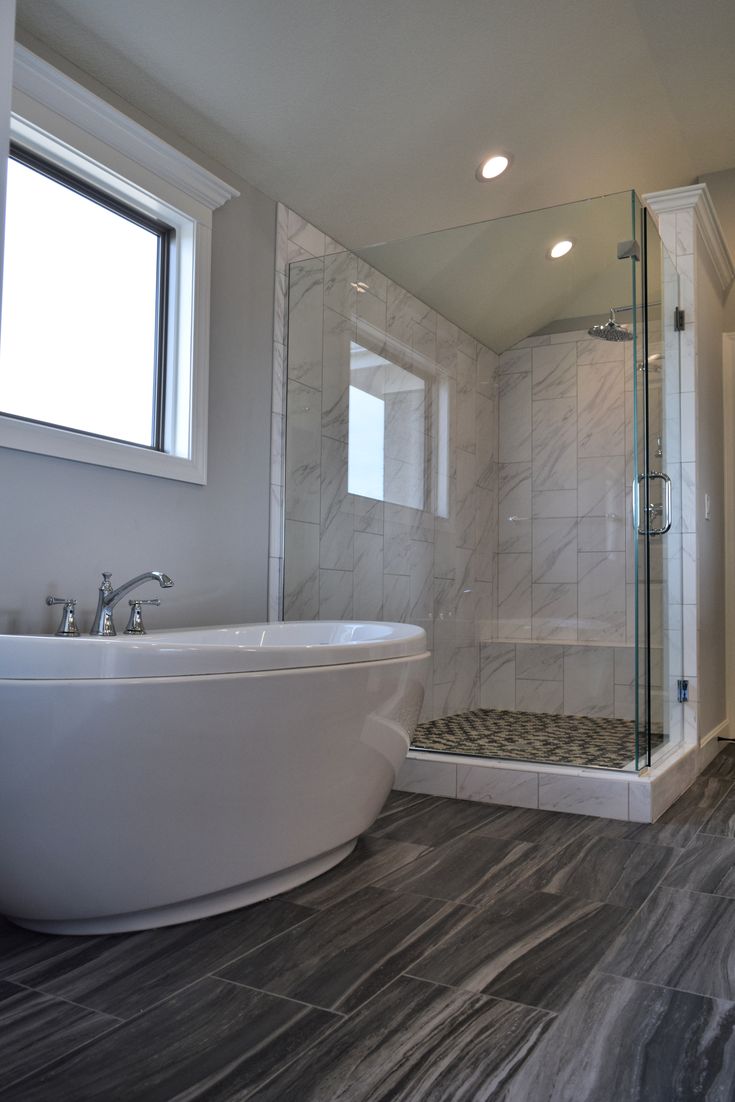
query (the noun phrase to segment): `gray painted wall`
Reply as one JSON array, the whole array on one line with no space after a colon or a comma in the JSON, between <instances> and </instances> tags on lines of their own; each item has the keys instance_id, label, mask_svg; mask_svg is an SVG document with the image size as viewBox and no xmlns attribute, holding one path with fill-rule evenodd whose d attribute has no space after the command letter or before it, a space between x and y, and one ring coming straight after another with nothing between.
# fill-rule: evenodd
<instances>
[{"instance_id":1,"label":"gray painted wall","mask_svg":"<svg viewBox=\"0 0 735 1102\"><path fill-rule=\"evenodd\" d=\"M722 367L722 306L719 283L701 237L697 243L698 268L696 286L697 374L697 488L698 626L699 636L698 669L699 726L701 740L726 718L726 673L725 650L726 616L725 589L725 549L724 442ZM711 520L705 520L704 493L710 494L712 506Z\"/></svg>"},{"instance_id":2,"label":"gray painted wall","mask_svg":"<svg viewBox=\"0 0 735 1102\"><path fill-rule=\"evenodd\" d=\"M5 210L6 168L6 161L9 133L9 122L12 81L12 59L15 12L15 0L0 0L0 211ZM0 297L2 292L3 232L3 224L0 220Z\"/></svg>"},{"instance_id":3,"label":"gray painted wall","mask_svg":"<svg viewBox=\"0 0 735 1102\"><path fill-rule=\"evenodd\" d=\"M87 626L95 604L100 571L113 570L113 583L147 569L163 569L173 577L176 588L161 594L163 607L149 610L148 627L262 620L266 619L273 288L275 245L275 203L247 183L194 150L185 138L167 131L164 121L147 119L131 109L128 113L229 181L242 193L214 213L213 236L208 485L198 486L0 448L0 632L45 632L54 629L58 612L43 605L47 592L78 597L81 626ZM79 80L79 71L45 51L37 51ZM117 611L118 630L124 626L127 604ZM96 81L82 80L98 94L105 94ZM160 593L152 584L142 594L152 597ZM116 107L126 109L117 96L106 96Z\"/></svg>"}]
</instances>

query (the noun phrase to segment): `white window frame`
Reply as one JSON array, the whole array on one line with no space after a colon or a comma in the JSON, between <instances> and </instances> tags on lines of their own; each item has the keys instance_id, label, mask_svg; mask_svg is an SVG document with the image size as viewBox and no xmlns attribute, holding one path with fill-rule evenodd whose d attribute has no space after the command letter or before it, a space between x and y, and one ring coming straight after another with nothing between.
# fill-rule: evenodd
<instances>
[{"instance_id":1,"label":"white window frame","mask_svg":"<svg viewBox=\"0 0 735 1102\"><path fill-rule=\"evenodd\" d=\"M212 212L239 192L22 46L15 45L10 136L13 141L138 210L173 227L175 235L170 257L167 348L167 372L164 451L157 450L18 419L0 412L0 446L199 484L206 484L207 458L209 325ZM100 404L115 401L115 394L100 394Z\"/></svg>"}]
</instances>

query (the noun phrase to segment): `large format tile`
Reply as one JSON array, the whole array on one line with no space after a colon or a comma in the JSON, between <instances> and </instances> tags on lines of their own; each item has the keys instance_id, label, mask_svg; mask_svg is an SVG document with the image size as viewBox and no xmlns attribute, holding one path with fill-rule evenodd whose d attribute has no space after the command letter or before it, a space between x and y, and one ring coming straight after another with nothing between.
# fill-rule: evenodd
<instances>
[{"instance_id":1,"label":"large format tile","mask_svg":"<svg viewBox=\"0 0 735 1102\"><path fill-rule=\"evenodd\" d=\"M691 890L716 895L735 897L735 839L700 834L680 856L663 881L666 886Z\"/></svg>"},{"instance_id":2,"label":"large format tile","mask_svg":"<svg viewBox=\"0 0 735 1102\"><path fill-rule=\"evenodd\" d=\"M477 995L470 995L407 977L401 977L363 1009L250 1097L256 1102L458 1102L494 1102L554 1020L548 1013Z\"/></svg>"},{"instance_id":3,"label":"large format tile","mask_svg":"<svg viewBox=\"0 0 735 1102\"><path fill-rule=\"evenodd\" d=\"M605 823L605 831L616 836L629 838L638 841L684 848L693 838L732 786L732 779L716 777L699 778L663 814L655 823Z\"/></svg>"},{"instance_id":4,"label":"large format tile","mask_svg":"<svg viewBox=\"0 0 735 1102\"><path fill-rule=\"evenodd\" d=\"M642 846L622 840L586 835L561 847L544 844L530 847L528 852L518 855L513 881L519 891L544 891L601 902L614 903L621 906L638 906L673 863L676 852L662 847ZM463 896L463 901L473 906L483 906L502 890L510 888L512 884L502 885L501 869L494 876L489 873L482 879L477 880L474 889Z\"/></svg>"},{"instance_id":5,"label":"large format tile","mask_svg":"<svg viewBox=\"0 0 735 1102\"><path fill-rule=\"evenodd\" d=\"M498 813L496 809L474 802L451 799L430 798L429 803L390 810L380 816L370 830L370 834L381 836L425 846L439 845L480 826Z\"/></svg>"},{"instance_id":6,"label":"large format tile","mask_svg":"<svg viewBox=\"0 0 735 1102\"><path fill-rule=\"evenodd\" d=\"M287 900L322 910L345 898L369 884L409 864L426 851L425 847L368 835L360 838L351 855L334 868L288 893Z\"/></svg>"},{"instance_id":7,"label":"large format tile","mask_svg":"<svg viewBox=\"0 0 735 1102\"><path fill-rule=\"evenodd\" d=\"M653 893L602 963L602 970L630 978L705 995L729 999L735 998L735 942L732 935L735 924L735 900L670 888L659 888Z\"/></svg>"},{"instance_id":8,"label":"large format tile","mask_svg":"<svg viewBox=\"0 0 735 1102\"><path fill-rule=\"evenodd\" d=\"M502 1102L699 1102L731 1102L735 1065L735 1006L729 1003L604 975L593 975L559 1018L502 1095Z\"/></svg>"},{"instance_id":9,"label":"large format tile","mask_svg":"<svg viewBox=\"0 0 735 1102\"><path fill-rule=\"evenodd\" d=\"M126 1018L156 1003L312 915L313 909L277 899L199 921L125 935L115 935L93 938L51 938L69 945L68 951L11 971L13 978L30 987L80 1003L93 1009Z\"/></svg>"},{"instance_id":10,"label":"large format tile","mask_svg":"<svg viewBox=\"0 0 735 1102\"><path fill-rule=\"evenodd\" d=\"M316 915L292 934L288 931L219 972L219 977L328 1009L351 1013L409 967L465 913L465 908L410 894L401 894L367 886L335 906Z\"/></svg>"},{"instance_id":11,"label":"large format tile","mask_svg":"<svg viewBox=\"0 0 735 1102\"><path fill-rule=\"evenodd\" d=\"M730 838L735 837L735 794L731 789L713 811L707 817L702 825L701 830L703 834L724 836ZM724 780L733 780L728 775L718 774Z\"/></svg>"},{"instance_id":12,"label":"large format tile","mask_svg":"<svg viewBox=\"0 0 735 1102\"><path fill-rule=\"evenodd\" d=\"M158 1102L205 1098L222 1102L248 1098L256 1088L340 1019L329 1013L218 980L207 978L49 1067L26 1078L4 1094L5 1102Z\"/></svg>"},{"instance_id":13,"label":"large format tile","mask_svg":"<svg viewBox=\"0 0 735 1102\"><path fill-rule=\"evenodd\" d=\"M398 891L419 894L442 900L459 900L475 892L492 893L523 875L527 856L532 857L537 848L524 843L474 834L468 834L425 854L412 863L410 867L389 875L380 882L379 886Z\"/></svg>"},{"instance_id":14,"label":"large format tile","mask_svg":"<svg viewBox=\"0 0 735 1102\"><path fill-rule=\"evenodd\" d=\"M526 842L543 843L548 847L562 846L571 841L579 841L585 834L599 830L600 820L595 817L561 812L512 807L504 809L485 824L477 829L476 833Z\"/></svg>"},{"instance_id":15,"label":"large format tile","mask_svg":"<svg viewBox=\"0 0 735 1102\"><path fill-rule=\"evenodd\" d=\"M119 1020L0 980L0 1091L16 1080L89 1041L118 1024Z\"/></svg>"},{"instance_id":16,"label":"large format tile","mask_svg":"<svg viewBox=\"0 0 735 1102\"><path fill-rule=\"evenodd\" d=\"M534 892L515 898L508 896L468 916L410 970L412 975L443 984L556 1011L565 1005L605 952L630 916L629 909L551 894Z\"/></svg>"},{"instance_id":17,"label":"large format tile","mask_svg":"<svg viewBox=\"0 0 735 1102\"><path fill-rule=\"evenodd\" d=\"M735 746L725 746L707 766L703 771L701 775L705 777L709 776L730 777L735 781Z\"/></svg>"}]
</instances>

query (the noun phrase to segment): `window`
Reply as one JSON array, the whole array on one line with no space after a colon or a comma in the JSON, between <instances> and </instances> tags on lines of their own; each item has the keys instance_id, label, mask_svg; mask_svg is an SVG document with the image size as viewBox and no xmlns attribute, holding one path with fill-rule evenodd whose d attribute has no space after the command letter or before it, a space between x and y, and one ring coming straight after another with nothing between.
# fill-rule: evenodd
<instances>
[{"instance_id":1,"label":"window","mask_svg":"<svg viewBox=\"0 0 735 1102\"><path fill-rule=\"evenodd\" d=\"M350 350L348 492L420 510L444 509L443 468L442 461L447 382L431 371L435 365L409 362L411 355L417 362L419 357L408 350L397 351L396 359L406 359L406 366L388 359L353 341Z\"/></svg>"},{"instance_id":2,"label":"window","mask_svg":"<svg viewBox=\"0 0 735 1102\"><path fill-rule=\"evenodd\" d=\"M206 482L210 236L212 211L237 192L18 45L15 55L11 158L8 167L0 367L0 445L193 482Z\"/></svg>"}]
</instances>

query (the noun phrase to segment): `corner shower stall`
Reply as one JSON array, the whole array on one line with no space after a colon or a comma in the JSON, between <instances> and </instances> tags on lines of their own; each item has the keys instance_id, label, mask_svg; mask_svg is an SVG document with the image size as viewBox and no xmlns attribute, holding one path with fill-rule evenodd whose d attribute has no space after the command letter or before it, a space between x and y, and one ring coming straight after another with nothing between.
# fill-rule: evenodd
<instances>
[{"instance_id":1,"label":"corner shower stall","mask_svg":"<svg viewBox=\"0 0 735 1102\"><path fill-rule=\"evenodd\" d=\"M413 622L425 628L434 663L414 747L427 753L637 771L682 740L682 543L678 276L651 217L634 193L624 192L347 252L320 235L321 247L298 249L287 270L288 333L282 600L284 619L358 619ZM553 259L550 249L562 239L572 243L566 255Z\"/></svg>"}]
</instances>

